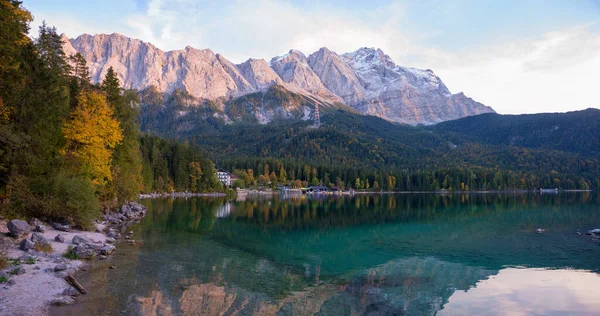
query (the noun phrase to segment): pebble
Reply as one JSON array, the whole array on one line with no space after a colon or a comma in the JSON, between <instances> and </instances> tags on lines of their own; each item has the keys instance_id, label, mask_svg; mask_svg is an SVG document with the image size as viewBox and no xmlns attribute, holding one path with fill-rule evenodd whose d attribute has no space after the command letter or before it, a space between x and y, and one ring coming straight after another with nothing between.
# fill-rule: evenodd
<instances>
[{"instance_id":1,"label":"pebble","mask_svg":"<svg viewBox=\"0 0 600 316\"><path fill-rule=\"evenodd\" d=\"M35 228L36 232L38 232L45 233L46 229L44 225L40 224L38 225L36 225Z\"/></svg>"},{"instance_id":2,"label":"pebble","mask_svg":"<svg viewBox=\"0 0 600 316\"><path fill-rule=\"evenodd\" d=\"M66 242L65 241L65 238L63 234L58 234L55 238L54 237L55 241L62 243Z\"/></svg>"},{"instance_id":3,"label":"pebble","mask_svg":"<svg viewBox=\"0 0 600 316\"><path fill-rule=\"evenodd\" d=\"M67 269L67 265L65 263L61 263L59 264L54 267L54 271L56 272L63 271Z\"/></svg>"}]
</instances>

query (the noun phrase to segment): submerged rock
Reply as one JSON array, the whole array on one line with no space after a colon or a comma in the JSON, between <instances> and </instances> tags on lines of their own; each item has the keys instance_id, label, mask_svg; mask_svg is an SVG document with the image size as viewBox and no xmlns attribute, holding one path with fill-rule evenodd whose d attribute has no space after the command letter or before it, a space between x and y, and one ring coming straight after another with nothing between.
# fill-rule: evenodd
<instances>
[{"instance_id":1,"label":"submerged rock","mask_svg":"<svg viewBox=\"0 0 600 316\"><path fill-rule=\"evenodd\" d=\"M109 244L105 244L100 250L100 253L103 255L110 255L116 249L115 246Z\"/></svg>"},{"instance_id":2,"label":"submerged rock","mask_svg":"<svg viewBox=\"0 0 600 316\"><path fill-rule=\"evenodd\" d=\"M598 236L600 236L600 229L592 229L587 232L587 235Z\"/></svg>"},{"instance_id":3,"label":"submerged rock","mask_svg":"<svg viewBox=\"0 0 600 316\"><path fill-rule=\"evenodd\" d=\"M32 227L26 222L25 221L16 219L17 220L12 220L7 223L7 227L9 231L11 236L15 238L19 238L23 236L28 234L32 229Z\"/></svg>"}]
</instances>

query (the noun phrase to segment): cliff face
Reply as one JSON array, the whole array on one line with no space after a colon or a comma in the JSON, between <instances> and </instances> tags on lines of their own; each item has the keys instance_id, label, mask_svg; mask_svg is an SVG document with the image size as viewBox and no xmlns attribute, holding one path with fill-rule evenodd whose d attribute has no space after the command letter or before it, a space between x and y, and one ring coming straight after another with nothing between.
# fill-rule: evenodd
<instances>
[{"instance_id":1,"label":"cliff face","mask_svg":"<svg viewBox=\"0 0 600 316\"><path fill-rule=\"evenodd\" d=\"M337 102L344 103L344 100L326 88L319 77L310 66L306 57L302 52L295 50L290 50L289 53L284 55L275 57L271 60L270 65L281 78L285 82L304 90L312 94L333 102Z\"/></svg>"},{"instance_id":2,"label":"cliff face","mask_svg":"<svg viewBox=\"0 0 600 316\"><path fill-rule=\"evenodd\" d=\"M178 89L185 90L198 100L215 100L219 98L236 98L255 92L264 92L275 84L297 94L305 96L317 103L327 106L337 103L344 103L363 114L374 115L395 122L410 124L430 124L493 111L492 109L467 97L463 93L452 94L438 77L430 70L422 70L398 66L380 49L362 48L354 52L340 55L325 48L313 53L308 58L301 52L292 49L288 54L272 58L269 64L263 59L252 59L237 65L209 49L199 50L188 46L183 50L164 52L149 43L116 34L89 35L85 34L71 40L63 36L65 52L69 55L80 52L88 62L93 82L100 82L109 68L113 67L124 87L141 90L154 86L161 92L169 94Z\"/></svg>"},{"instance_id":3,"label":"cliff face","mask_svg":"<svg viewBox=\"0 0 600 316\"><path fill-rule=\"evenodd\" d=\"M472 100L461 93L453 95L439 78L429 69L423 70L398 66L380 49L362 48L354 52L345 54L340 57L355 71L365 91L365 95L354 105L360 112L381 117L393 121L411 124L432 124L440 122L483 113L494 112L491 108Z\"/></svg>"}]
</instances>

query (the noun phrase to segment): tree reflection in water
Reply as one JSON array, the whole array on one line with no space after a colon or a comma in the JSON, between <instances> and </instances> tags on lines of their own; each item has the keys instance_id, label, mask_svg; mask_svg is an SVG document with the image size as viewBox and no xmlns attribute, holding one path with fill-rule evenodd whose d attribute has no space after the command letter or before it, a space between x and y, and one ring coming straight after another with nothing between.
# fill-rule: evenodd
<instances>
[{"instance_id":1,"label":"tree reflection in water","mask_svg":"<svg viewBox=\"0 0 600 316\"><path fill-rule=\"evenodd\" d=\"M219 315L252 314L256 315L431 314L451 305L455 292L478 293L472 289L479 284L494 284L491 278L510 266L520 266L526 278L527 272L542 268L553 275L564 269L588 270L589 282L600 286L596 273L600 267L600 248L596 239L575 234L600 225L599 198L597 193L586 192L554 195L524 194L450 194L362 195L351 197L248 198L236 201L223 198L165 199L144 201L150 208L149 215L134 229L144 242L140 250L131 250L131 255L114 258L131 269L119 269L94 281L107 283L106 289L89 295L76 306L61 309L94 314L95 300L116 301L111 310L147 314ZM597 297L577 297L583 302L600 300L597 293L591 291L586 294ZM536 234L536 228L545 228L545 234ZM461 302L465 302L465 295L460 295Z\"/></svg>"}]
</instances>

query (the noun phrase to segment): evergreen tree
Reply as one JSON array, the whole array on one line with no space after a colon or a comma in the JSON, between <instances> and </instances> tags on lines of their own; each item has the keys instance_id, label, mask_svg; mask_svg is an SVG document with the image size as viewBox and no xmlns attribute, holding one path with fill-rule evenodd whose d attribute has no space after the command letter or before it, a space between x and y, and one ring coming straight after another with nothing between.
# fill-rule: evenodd
<instances>
[{"instance_id":1,"label":"evergreen tree","mask_svg":"<svg viewBox=\"0 0 600 316\"><path fill-rule=\"evenodd\" d=\"M118 79L112 67L110 67L101 85L101 89L106 95L107 100L114 110L116 117L119 121L124 140L116 146L114 152L114 160L112 166L112 172L113 176L112 189L114 195L118 201L123 201L134 198L143 190L142 163L139 139L139 124L137 118L139 114L136 105L138 102L137 96L131 92L127 92L123 93ZM84 59L82 68L87 70Z\"/></svg>"}]
</instances>

